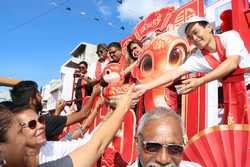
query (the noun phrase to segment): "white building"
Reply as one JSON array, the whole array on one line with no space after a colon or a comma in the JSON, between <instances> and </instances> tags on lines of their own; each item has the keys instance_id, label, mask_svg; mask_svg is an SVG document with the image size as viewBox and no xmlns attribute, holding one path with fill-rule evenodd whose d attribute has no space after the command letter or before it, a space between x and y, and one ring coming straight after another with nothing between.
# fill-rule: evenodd
<instances>
[{"instance_id":1,"label":"white building","mask_svg":"<svg viewBox=\"0 0 250 167\"><path fill-rule=\"evenodd\" d=\"M0 94L0 102L4 101L8 101L12 99L11 98L10 95L9 90L4 90L6 91L1 91Z\"/></svg>"},{"instance_id":2,"label":"white building","mask_svg":"<svg viewBox=\"0 0 250 167\"><path fill-rule=\"evenodd\" d=\"M61 93L62 85L61 79L56 79L58 80L51 80L49 84L45 85L42 90L43 102L43 110L45 111L49 111L55 109L55 107L57 99L61 97Z\"/></svg>"},{"instance_id":3,"label":"white building","mask_svg":"<svg viewBox=\"0 0 250 167\"><path fill-rule=\"evenodd\" d=\"M67 101L72 100L73 83L74 79L73 75L77 66L80 61L86 61L89 65L97 61L98 55L97 57L96 50L96 45L91 44L83 42L82 42L76 46L70 53L72 57L64 63L61 67L60 73L61 77L57 80L53 80L43 88L42 94L43 96L43 101L45 102L44 109L45 111L49 111L55 109L55 106L57 99L63 99Z\"/></svg>"}]
</instances>

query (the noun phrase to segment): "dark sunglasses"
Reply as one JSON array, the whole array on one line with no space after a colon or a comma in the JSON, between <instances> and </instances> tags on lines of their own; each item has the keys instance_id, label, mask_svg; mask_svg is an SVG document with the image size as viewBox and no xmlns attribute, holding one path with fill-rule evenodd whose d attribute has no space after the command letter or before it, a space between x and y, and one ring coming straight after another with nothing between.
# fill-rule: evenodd
<instances>
[{"instance_id":1,"label":"dark sunglasses","mask_svg":"<svg viewBox=\"0 0 250 167\"><path fill-rule=\"evenodd\" d=\"M24 128L29 127L31 129L35 129L37 127L38 121L39 123L44 125L45 123L45 117L41 115L42 116L39 116L37 120L31 120L27 123L23 122L19 124Z\"/></svg>"},{"instance_id":2,"label":"dark sunglasses","mask_svg":"<svg viewBox=\"0 0 250 167\"><path fill-rule=\"evenodd\" d=\"M84 66L80 66L77 68L82 69L86 69L86 67Z\"/></svg>"},{"instance_id":3,"label":"dark sunglasses","mask_svg":"<svg viewBox=\"0 0 250 167\"><path fill-rule=\"evenodd\" d=\"M168 154L173 155L177 155L181 154L184 150L184 145L174 144L163 144L151 141L143 141L143 147L146 152L151 153L158 153L164 146L167 149L168 153Z\"/></svg>"}]
</instances>

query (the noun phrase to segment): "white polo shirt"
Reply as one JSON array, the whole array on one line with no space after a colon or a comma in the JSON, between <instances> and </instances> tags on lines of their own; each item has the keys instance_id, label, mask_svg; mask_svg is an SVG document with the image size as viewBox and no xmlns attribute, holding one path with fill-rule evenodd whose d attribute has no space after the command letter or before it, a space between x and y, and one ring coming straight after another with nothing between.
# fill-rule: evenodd
<instances>
[{"instance_id":1,"label":"white polo shirt","mask_svg":"<svg viewBox=\"0 0 250 167\"><path fill-rule=\"evenodd\" d=\"M241 68L245 68L250 67L250 56L246 48L242 39L237 31L231 30L233 31L228 31L224 33L218 35L226 51L226 57L232 56L235 55L239 55L240 57L239 67ZM188 58L180 67L186 71L191 72L202 72L207 73L213 70L204 57L199 49L195 53ZM217 52L213 53L212 52L212 56L218 60L219 62L220 60Z\"/></svg>"}]
</instances>

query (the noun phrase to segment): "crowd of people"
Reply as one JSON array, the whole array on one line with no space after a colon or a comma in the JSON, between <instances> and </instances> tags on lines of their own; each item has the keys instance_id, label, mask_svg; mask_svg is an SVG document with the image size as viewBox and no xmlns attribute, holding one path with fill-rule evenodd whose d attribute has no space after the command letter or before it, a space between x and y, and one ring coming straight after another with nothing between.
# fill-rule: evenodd
<instances>
[{"instance_id":1,"label":"crowd of people","mask_svg":"<svg viewBox=\"0 0 250 167\"><path fill-rule=\"evenodd\" d=\"M224 123L249 123L250 117L248 106L247 92L244 80L244 71L233 73L241 68L250 68L250 58L242 40L239 34L235 31L228 31L217 36L213 34L213 29L206 18L196 16L191 18L181 26L178 31L180 35L186 37L197 47L197 51L192 55L179 67L171 71L165 73L157 79L143 84L138 83L132 70L140 63L140 59L143 53L144 44L136 39L131 40L127 47L126 63L121 63L122 53L122 48L119 42L113 42L108 45L102 44L98 44L96 52L99 58L97 62L89 66L87 62L83 61L78 64L78 68L74 74L74 78L78 78L75 90L75 99L73 105L77 105L76 109L72 108L70 114L64 116L60 115L66 104L65 101L58 101L54 113L46 114L42 113L42 98L36 82L32 81L22 81L15 85L10 91L12 101L2 102L0 106L0 166L15 167L23 166L30 167L60 167L92 167L102 155L120 127L127 111L131 108L137 113L135 105L140 97L148 90L164 84L171 84L183 75L193 72L205 72L206 74L199 78L192 78L182 81L182 85L180 93L185 94L206 83L217 79L222 81L225 92L230 91L235 93L233 99L237 106L233 110L229 110L231 104L225 105ZM199 167L200 165L196 163L182 160L182 156L186 142L186 133L180 115L170 109L160 107L144 113L138 124L136 137L138 157L134 164L128 164L132 167L160 167L162 166ZM125 83L130 85L128 91L114 99L105 99L101 96L103 87L107 86L108 83L102 78L102 72L105 66L112 63L120 63L125 74ZM99 126L89 134L85 134L94 120L100 106L104 105L109 105L111 100L116 102L116 106L108 109L112 110ZM79 131L80 135L76 137L65 138L70 132L65 132L65 128L80 122L82 123L74 130ZM224 98L230 101L232 97L228 97L225 93Z\"/></svg>"}]
</instances>

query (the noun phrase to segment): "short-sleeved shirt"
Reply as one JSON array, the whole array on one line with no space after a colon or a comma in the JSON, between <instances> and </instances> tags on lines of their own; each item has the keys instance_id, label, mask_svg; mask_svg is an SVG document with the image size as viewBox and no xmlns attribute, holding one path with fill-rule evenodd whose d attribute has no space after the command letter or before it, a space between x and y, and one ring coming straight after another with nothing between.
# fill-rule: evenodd
<instances>
[{"instance_id":1,"label":"short-sleeved shirt","mask_svg":"<svg viewBox=\"0 0 250 167\"><path fill-rule=\"evenodd\" d=\"M65 116L57 116L45 115L45 125L46 137L47 141L56 140L58 135L61 133L62 133L63 130L66 125L67 117Z\"/></svg>"},{"instance_id":2,"label":"short-sleeved shirt","mask_svg":"<svg viewBox=\"0 0 250 167\"><path fill-rule=\"evenodd\" d=\"M95 79L96 79L95 73L96 71L97 66L97 62L93 63L92 63L89 68L88 71L88 73L87 73L90 78ZM107 60L106 60L102 63L101 64L101 72L102 72L104 68L105 68L108 63L109 65L109 61Z\"/></svg>"},{"instance_id":3,"label":"short-sleeved shirt","mask_svg":"<svg viewBox=\"0 0 250 167\"><path fill-rule=\"evenodd\" d=\"M222 44L224 47L226 51L226 57L228 57L236 55L240 56L240 60L239 65L240 68L246 68L250 67L250 56L245 46L244 47L244 43L239 34L237 31L231 30L233 31L228 31L218 35L220 39ZM185 61L186 62L179 67L181 68L188 72L202 72L207 73L213 70L204 57L199 49ZM220 61L219 57L217 52L211 54L216 58L216 59Z\"/></svg>"},{"instance_id":4,"label":"short-sleeved shirt","mask_svg":"<svg viewBox=\"0 0 250 167\"><path fill-rule=\"evenodd\" d=\"M60 141L48 141L44 144L42 146L39 153L39 164L42 164L47 162L52 161L59 159L68 155L73 151L83 145L87 143L90 139L90 137L85 137L87 138L81 138L76 140Z\"/></svg>"},{"instance_id":5,"label":"short-sleeved shirt","mask_svg":"<svg viewBox=\"0 0 250 167\"><path fill-rule=\"evenodd\" d=\"M66 156L62 158L57 160L48 162L40 165L37 167L73 167L73 163L71 158L68 156Z\"/></svg>"},{"instance_id":6,"label":"short-sleeved shirt","mask_svg":"<svg viewBox=\"0 0 250 167\"><path fill-rule=\"evenodd\" d=\"M82 85L82 79L80 79L77 81L75 93L75 98L78 99L78 101L76 101L77 109L79 111L81 110L82 104L82 100L79 100L80 99L81 99L86 96L91 96L93 90L93 86L89 84ZM82 93L82 89L85 89L85 93L83 96Z\"/></svg>"}]
</instances>

